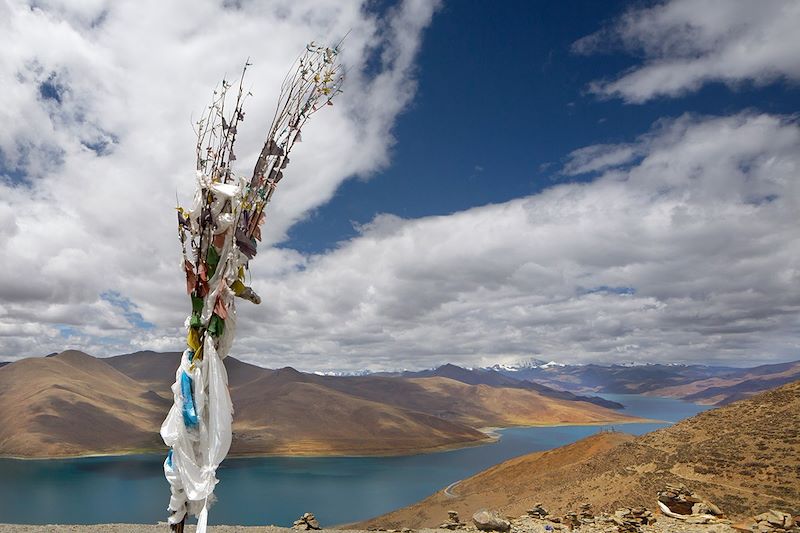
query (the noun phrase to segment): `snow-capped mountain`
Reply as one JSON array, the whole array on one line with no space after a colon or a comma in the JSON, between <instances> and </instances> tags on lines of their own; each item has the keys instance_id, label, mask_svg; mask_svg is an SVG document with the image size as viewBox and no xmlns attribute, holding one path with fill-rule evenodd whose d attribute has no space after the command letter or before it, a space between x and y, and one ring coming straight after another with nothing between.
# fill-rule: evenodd
<instances>
[{"instance_id":1,"label":"snow-capped mountain","mask_svg":"<svg viewBox=\"0 0 800 533\"><path fill-rule=\"evenodd\" d=\"M367 376L373 374L374 372L370 370L332 370L330 371L314 371L313 374L324 376L332 376L336 377L351 376Z\"/></svg>"},{"instance_id":2,"label":"snow-capped mountain","mask_svg":"<svg viewBox=\"0 0 800 533\"><path fill-rule=\"evenodd\" d=\"M523 360L511 363L497 363L487 367L482 368L488 370L493 370L501 372L514 372L531 369L542 368L548 368L554 366L566 366L551 360L549 362L539 359L532 358Z\"/></svg>"}]
</instances>

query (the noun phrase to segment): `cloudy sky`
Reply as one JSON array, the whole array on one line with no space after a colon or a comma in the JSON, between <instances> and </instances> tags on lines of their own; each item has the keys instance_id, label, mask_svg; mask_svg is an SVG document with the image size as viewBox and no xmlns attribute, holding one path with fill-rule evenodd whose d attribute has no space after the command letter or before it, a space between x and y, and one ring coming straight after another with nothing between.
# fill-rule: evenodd
<instances>
[{"instance_id":1,"label":"cloudy sky","mask_svg":"<svg viewBox=\"0 0 800 533\"><path fill-rule=\"evenodd\" d=\"M146 350L182 350L187 302L174 223L175 196L187 203L195 184L192 124L222 76L235 76L248 56L254 64L247 78L253 93L238 143L242 174L250 171L272 113L280 80L307 41L334 42L347 33L343 59L349 72L343 96L308 123L268 214L263 247L252 265L252 284L265 301L258 307L241 301L234 356L266 366L321 370L421 368L448 362L475 365L535 358L573 362L689 362L742 365L800 359L800 32L800 2L787 1L671 0L660 2L489 2L413 0L390 2L324 0L136 2L38 0L31 2L0 0L0 247L0 359L10 360L74 348L100 356Z\"/></svg>"}]
</instances>

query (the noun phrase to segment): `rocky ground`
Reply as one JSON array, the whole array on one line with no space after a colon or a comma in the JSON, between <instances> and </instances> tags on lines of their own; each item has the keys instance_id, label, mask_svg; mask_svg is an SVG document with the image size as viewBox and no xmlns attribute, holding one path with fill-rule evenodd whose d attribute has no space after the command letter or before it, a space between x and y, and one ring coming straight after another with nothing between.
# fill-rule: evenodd
<instances>
[{"instance_id":1,"label":"rocky ground","mask_svg":"<svg viewBox=\"0 0 800 533\"><path fill-rule=\"evenodd\" d=\"M0 533L167 533L170 529L165 525L117 524L89 525L0 525ZM709 533L739 533L728 524L690 524L666 517L659 517L654 524L641 527L640 531L644 533L682 533L686 532ZM511 533L550 533L569 530L567 526L546 520L529 517L521 517L511 521ZM210 526L210 533L297 533L295 529L271 526L245 527L241 526ZM584 524L577 530L581 533L604 533L620 531L603 524ZM452 533L447 529L420 529L406 531L406 533ZM336 533L374 533L362 530L335 530ZM478 532L477 528L471 525L466 527L465 531ZM188 526L185 531L191 533L195 531L194 526Z\"/></svg>"},{"instance_id":2,"label":"rocky ground","mask_svg":"<svg viewBox=\"0 0 800 533\"><path fill-rule=\"evenodd\" d=\"M774 509L735 523L728 519L716 505L690 490L683 484L665 486L657 495L658 510L654 512L644 507L623 507L611 513L595 513L589 503L582 504L577 511L568 512L564 515L550 514L540 502L536 504L520 517L503 516L494 511L484 509L474 513L469 520L463 520L455 510L447 510L447 518L436 528L419 528L385 529L374 527L367 529L333 529L337 533L484 533L565 533L569 531L584 533L680 533L687 532L710 533L800 533L800 517ZM167 523L152 525L116 524L92 525L0 525L0 533L118 533L131 533L168 532ZM295 521L291 529L274 526L247 527L241 526L211 526L212 533L292 533L324 531L314 514L307 512ZM185 533L195 532L194 526L186 526Z\"/></svg>"},{"instance_id":3,"label":"rocky ground","mask_svg":"<svg viewBox=\"0 0 800 533\"><path fill-rule=\"evenodd\" d=\"M685 532L720 533L738 533L728 524L688 524L682 521L666 517L659 517L655 522L649 525L643 525L633 531L645 533L681 533ZM559 523L555 523L545 519L538 519L526 517L511 521L511 533L552 533L562 531L569 531L569 527ZM584 524L574 530L583 533L608 533L620 531L626 531L611 523L600 521Z\"/></svg>"},{"instance_id":4,"label":"rocky ground","mask_svg":"<svg viewBox=\"0 0 800 533\"><path fill-rule=\"evenodd\" d=\"M167 533L170 529L165 525L111 524L101 525L0 525L0 533ZM722 524L708 525L688 525L673 519L665 518L640 530L644 532L663 533L693 532L714 533L737 533L734 529ZM548 521L524 517L513 521L511 533L551 533L562 529L546 529L547 525L567 530L565 526ZM272 526L247 527L239 526L210 526L210 533L296 533L296 530ZM585 525L578 530L582 533L598 533L612 531L599 526ZM417 533L451 533L445 529L420 529L412 532ZM336 530L336 533L373 533L362 530ZM195 531L194 526L188 526L185 531L191 533ZM478 530L471 527L472 531Z\"/></svg>"},{"instance_id":5,"label":"rocky ground","mask_svg":"<svg viewBox=\"0 0 800 533\"><path fill-rule=\"evenodd\" d=\"M576 513L569 513L564 517L549 516L540 506L520 517L507 520L490 511L482 511L475 514L469 523L462 522L456 512L451 511L447 520L438 528L383 530L334 529L330 533L373 533L377 531L389 533L452 533L456 531L464 533L565 533L569 531L584 533L738 533L742 532L773 533L799 533L800 528L792 522L777 526L768 522L781 514L765 513L760 521L742 522L735 524L721 517L700 519L700 515L694 515L695 520L678 519L654 513L644 508L622 509L612 514L592 515L588 506ZM24 525L0 524L0 533L166 533L170 530L165 522L155 525L133 524L67 525ZM294 529L274 526L210 526L211 533L296 533L307 530L323 533L313 516L308 513L295 522ZM185 533L194 533L195 527L190 525L185 528ZM711 523L696 523L704 521Z\"/></svg>"},{"instance_id":6,"label":"rocky ground","mask_svg":"<svg viewBox=\"0 0 800 533\"><path fill-rule=\"evenodd\" d=\"M551 515L539 502L520 517L504 516L494 511L482 510L473 514L470 519L462 520L457 511L447 511L447 517L437 528L416 528L388 529L377 527L366 529L347 529L348 526L328 530L332 533L563 533L570 531L585 533L740 533L800 533L800 516L772 509L758 515L734 522L728 519L716 505L688 489L685 485L667 485L657 495L658 508L655 512L643 507L624 507L613 512L594 513L591 504L583 503L577 511ZM136 524L63 525L26 525L0 524L0 533L166 533L170 530L165 522L154 525ZM321 533L325 531L312 513L305 513L289 528L273 526L211 526L212 533L297 533L309 531ZM194 533L195 527L190 525L185 528L185 533Z\"/></svg>"}]
</instances>

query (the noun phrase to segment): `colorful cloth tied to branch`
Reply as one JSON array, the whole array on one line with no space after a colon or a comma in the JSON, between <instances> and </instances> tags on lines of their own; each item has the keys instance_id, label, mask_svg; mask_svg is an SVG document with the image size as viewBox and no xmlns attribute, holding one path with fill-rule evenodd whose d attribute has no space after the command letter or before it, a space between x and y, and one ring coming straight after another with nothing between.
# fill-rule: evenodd
<instances>
[{"instance_id":1,"label":"colorful cloth tied to branch","mask_svg":"<svg viewBox=\"0 0 800 533\"><path fill-rule=\"evenodd\" d=\"M213 503L217 469L230 449L233 410L223 360L229 353L236 330L236 297L260 304L261 298L244 282L250 261L255 257L267 206L289 160L288 156L295 142L300 142L300 130L311 115L332 101L339 92L343 78L338 60L339 48L324 48L311 43L283 82L275 116L252 175L246 178L234 174L231 165L236 158L233 150L239 123L244 119L243 104L247 96L241 87L248 62L240 79L233 111L226 112L225 107L231 85L223 80L222 89L214 92L212 102L197 124L197 187L190 210L178 207L178 226L187 291L191 301L191 314L186 318L187 343L172 388L174 403L161 428L161 437L171 449L164 463L164 472L171 489L168 520L173 530L182 531L187 514L198 516L197 533L206 532L209 506Z\"/></svg>"}]
</instances>

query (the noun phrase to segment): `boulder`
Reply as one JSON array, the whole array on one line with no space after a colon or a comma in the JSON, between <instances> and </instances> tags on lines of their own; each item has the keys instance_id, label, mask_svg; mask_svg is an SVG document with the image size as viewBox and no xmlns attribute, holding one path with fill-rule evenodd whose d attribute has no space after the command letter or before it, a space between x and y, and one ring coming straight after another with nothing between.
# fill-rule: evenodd
<instances>
[{"instance_id":1,"label":"boulder","mask_svg":"<svg viewBox=\"0 0 800 533\"><path fill-rule=\"evenodd\" d=\"M501 518L494 513L485 510L477 512L473 515L472 520L477 529L484 531L499 531L504 532L510 530L511 525L509 521Z\"/></svg>"}]
</instances>

